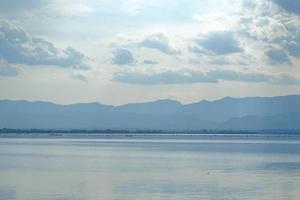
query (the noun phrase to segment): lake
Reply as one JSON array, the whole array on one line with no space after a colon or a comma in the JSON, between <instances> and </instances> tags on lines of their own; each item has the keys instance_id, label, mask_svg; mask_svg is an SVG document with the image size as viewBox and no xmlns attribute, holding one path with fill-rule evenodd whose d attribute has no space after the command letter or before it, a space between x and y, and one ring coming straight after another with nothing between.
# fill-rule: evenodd
<instances>
[{"instance_id":1,"label":"lake","mask_svg":"<svg viewBox=\"0 0 300 200\"><path fill-rule=\"evenodd\" d=\"M0 138L0 200L157 200L198 200L209 199L213 200L226 199L231 200L238 199L269 200L284 199L295 200L300 198L300 139L282 137L276 138L254 137L245 138L235 137L188 137L178 138L170 136L164 137L154 136L153 137L107 138Z\"/></svg>"}]
</instances>

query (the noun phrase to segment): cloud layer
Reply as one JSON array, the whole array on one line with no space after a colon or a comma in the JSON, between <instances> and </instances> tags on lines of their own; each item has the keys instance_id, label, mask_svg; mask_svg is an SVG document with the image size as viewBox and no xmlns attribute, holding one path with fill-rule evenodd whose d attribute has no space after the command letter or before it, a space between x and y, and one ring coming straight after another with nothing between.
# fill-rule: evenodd
<instances>
[{"instance_id":1,"label":"cloud layer","mask_svg":"<svg viewBox=\"0 0 300 200\"><path fill-rule=\"evenodd\" d=\"M58 48L52 43L48 41L41 38L32 37L19 26L8 22L2 21L0 24L0 58L11 64L41 65L52 65L62 67L68 67L78 69L85 69L90 67L84 63L85 56L83 54L71 47L63 49Z\"/></svg>"},{"instance_id":2,"label":"cloud layer","mask_svg":"<svg viewBox=\"0 0 300 200\"><path fill-rule=\"evenodd\" d=\"M113 81L115 81L132 84L150 85L155 84L177 84L198 83L213 83L217 82L217 80L213 78L206 76L203 72L185 71L186 72L181 71L175 72L177 71L164 71L166 72L162 72L150 74L145 73L133 72L128 72L118 73L114 75Z\"/></svg>"},{"instance_id":3,"label":"cloud layer","mask_svg":"<svg viewBox=\"0 0 300 200\"><path fill-rule=\"evenodd\" d=\"M299 0L175 0L103 0L99 1L93 0L31 0L23 1L0 1L0 83L1 98L38 98L64 102L73 101L103 101L109 103L124 103L169 97L169 96L186 101L192 101L202 98L215 98L225 95L243 96L252 95L271 95L300 93L300 27ZM26 92L19 89L27 87ZM33 88L36 84L40 89ZM156 85L149 90L151 85Z\"/></svg>"},{"instance_id":4,"label":"cloud layer","mask_svg":"<svg viewBox=\"0 0 300 200\"><path fill-rule=\"evenodd\" d=\"M230 70L214 70L206 72L187 70L183 70L179 71L167 71L151 73L135 72L129 72L127 71L114 74L113 81L131 84L146 85L178 84L201 83L218 83L221 81L236 81L254 83L268 83L273 84L296 85L300 85L300 80L294 77L287 74L283 74L269 75L264 73L254 72L242 72Z\"/></svg>"}]
</instances>

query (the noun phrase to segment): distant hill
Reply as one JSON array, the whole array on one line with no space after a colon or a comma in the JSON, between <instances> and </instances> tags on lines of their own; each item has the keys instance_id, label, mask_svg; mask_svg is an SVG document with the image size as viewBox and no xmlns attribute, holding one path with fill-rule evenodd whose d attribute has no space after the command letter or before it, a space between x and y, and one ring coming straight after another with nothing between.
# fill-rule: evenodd
<instances>
[{"instance_id":1,"label":"distant hill","mask_svg":"<svg viewBox=\"0 0 300 200\"><path fill-rule=\"evenodd\" d=\"M33 128L40 129L137 129L185 130L210 129L289 129L300 129L300 95L288 95L290 96L266 97L258 97L236 98L227 97L214 101L201 101L197 103L189 104L184 105L177 101L168 99L151 102L128 104L120 106L113 106L96 103L85 103L66 105L60 105L47 102L37 102L4 100L0 100L0 128L8 128L29 129Z\"/></svg>"}]
</instances>

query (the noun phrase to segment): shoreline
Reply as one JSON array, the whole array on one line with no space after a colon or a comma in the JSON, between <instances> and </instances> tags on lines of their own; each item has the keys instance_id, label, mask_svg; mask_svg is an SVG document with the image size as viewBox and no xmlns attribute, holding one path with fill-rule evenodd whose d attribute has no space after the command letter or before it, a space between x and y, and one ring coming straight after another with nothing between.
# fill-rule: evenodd
<instances>
[{"instance_id":1,"label":"shoreline","mask_svg":"<svg viewBox=\"0 0 300 200\"><path fill-rule=\"evenodd\" d=\"M195 134L187 133L130 133L126 134L122 133L79 133L74 134L70 133L0 133L0 138L14 138L43 139L41 138L50 139L93 139L230 139L268 139L272 140L277 139L289 139L287 140L295 139L300 140L300 134L296 133L290 134L292 133L270 133L264 134L258 133L254 134L254 133L249 134L241 133L228 133L224 134L218 133L198 134L194 133Z\"/></svg>"}]
</instances>

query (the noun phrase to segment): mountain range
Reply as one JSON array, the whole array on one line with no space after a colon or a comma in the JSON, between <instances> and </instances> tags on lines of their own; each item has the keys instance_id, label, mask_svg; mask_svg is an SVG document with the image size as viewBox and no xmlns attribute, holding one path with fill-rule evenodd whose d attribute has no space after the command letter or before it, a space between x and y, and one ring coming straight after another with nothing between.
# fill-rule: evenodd
<instances>
[{"instance_id":1,"label":"mountain range","mask_svg":"<svg viewBox=\"0 0 300 200\"><path fill-rule=\"evenodd\" d=\"M62 105L41 101L31 102L23 100L0 100L0 128L34 129L140 129L163 130L188 130L211 129L239 129L243 130L270 129L300 129L300 95L287 95L289 96L265 97L255 97L237 98L227 97L213 101L204 100L196 103L188 104L182 104L178 101L167 99L150 102L126 104L119 106L114 106L97 103L83 103L67 105Z\"/></svg>"}]
</instances>

